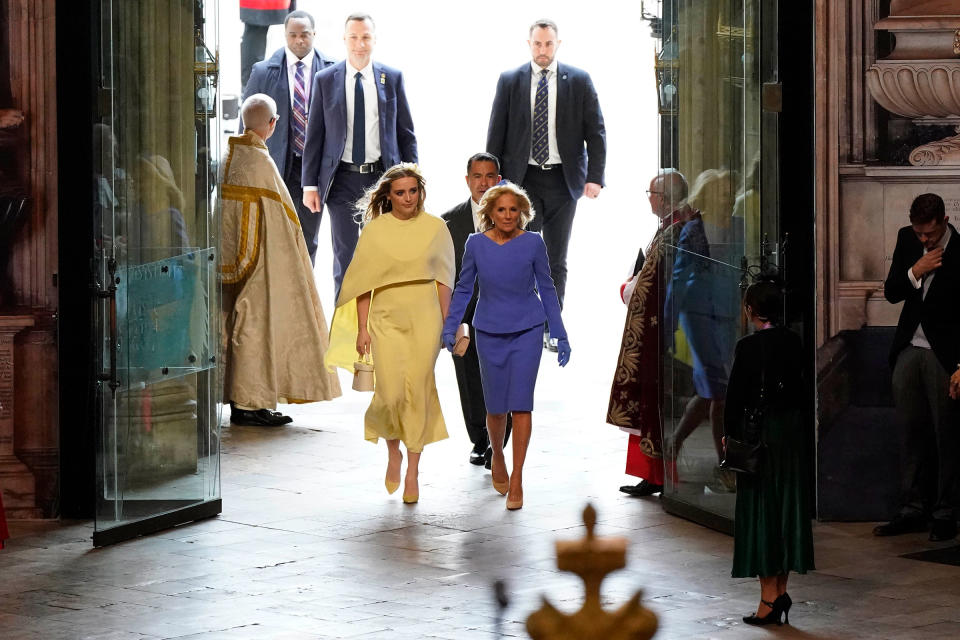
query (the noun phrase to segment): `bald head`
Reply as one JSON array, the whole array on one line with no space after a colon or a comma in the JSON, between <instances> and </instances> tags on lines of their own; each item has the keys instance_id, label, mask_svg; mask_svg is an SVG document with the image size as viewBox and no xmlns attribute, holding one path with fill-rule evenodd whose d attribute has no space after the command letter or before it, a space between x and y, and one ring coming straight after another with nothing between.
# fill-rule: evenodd
<instances>
[{"instance_id":1,"label":"bald head","mask_svg":"<svg viewBox=\"0 0 960 640\"><path fill-rule=\"evenodd\" d=\"M241 107L241 115L245 127L252 130L265 139L272 134L276 119L277 108L274 100L266 94L254 94L245 99Z\"/></svg>"},{"instance_id":2,"label":"bald head","mask_svg":"<svg viewBox=\"0 0 960 640\"><path fill-rule=\"evenodd\" d=\"M671 168L665 168L655 177L651 181L648 192L651 208L654 214L662 218L678 208L688 195L688 184L681 172Z\"/></svg>"}]
</instances>

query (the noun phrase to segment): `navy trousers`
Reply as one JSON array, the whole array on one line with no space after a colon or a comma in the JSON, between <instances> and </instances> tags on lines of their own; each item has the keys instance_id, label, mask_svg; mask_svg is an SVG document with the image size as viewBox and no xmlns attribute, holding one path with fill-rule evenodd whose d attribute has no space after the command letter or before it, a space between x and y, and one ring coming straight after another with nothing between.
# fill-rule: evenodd
<instances>
[{"instance_id":1,"label":"navy trousers","mask_svg":"<svg viewBox=\"0 0 960 640\"><path fill-rule=\"evenodd\" d=\"M359 237L361 213L357 211L356 204L367 188L376 183L382 172L363 174L349 171L341 167L336 173L325 203L329 211L334 258L333 263L333 273L336 299L338 298L344 274L351 261Z\"/></svg>"}]
</instances>

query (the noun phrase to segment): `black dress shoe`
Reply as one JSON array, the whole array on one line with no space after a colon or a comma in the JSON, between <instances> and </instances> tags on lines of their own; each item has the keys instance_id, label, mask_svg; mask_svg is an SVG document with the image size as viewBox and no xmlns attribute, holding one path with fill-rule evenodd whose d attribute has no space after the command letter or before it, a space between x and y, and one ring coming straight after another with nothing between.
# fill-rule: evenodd
<instances>
[{"instance_id":1,"label":"black dress shoe","mask_svg":"<svg viewBox=\"0 0 960 640\"><path fill-rule=\"evenodd\" d=\"M492 466L492 447L488 447L484 454L484 468L487 470L491 470Z\"/></svg>"},{"instance_id":2,"label":"black dress shoe","mask_svg":"<svg viewBox=\"0 0 960 640\"><path fill-rule=\"evenodd\" d=\"M485 460L485 453L479 453L475 450L472 450L469 456L469 461L471 465L482 466Z\"/></svg>"},{"instance_id":3,"label":"black dress shoe","mask_svg":"<svg viewBox=\"0 0 960 640\"><path fill-rule=\"evenodd\" d=\"M640 481L637 485L626 485L619 488L620 491L632 496L642 497L652 495L656 493L662 493L663 489L663 485L651 483L644 479Z\"/></svg>"},{"instance_id":4,"label":"black dress shoe","mask_svg":"<svg viewBox=\"0 0 960 640\"><path fill-rule=\"evenodd\" d=\"M907 516L898 514L890 522L876 526L873 530L873 535L881 537L899 535L909 533L913 533L926 531L927 527L927 520L922 516Z\"/></svg>"},{"instance_id":5,"label":"black dress shoe","mask_svg":"<svg viewBox=\"0 0 960 640\"><path fill-rule=\"evenodd\" d=\"M934 519L929 537L929 540L935 542L953 540L957 535L957 524L955 520L951 519Z\"/></svg>"},{"instance_id":6,"label":"black dress shoe","mask_svg":"<svg viewBox=\"0 0 960 640\"><path fill-rule=\"evenodd\" d=\"M293 419L278 412L272 411L268 409L250 410L239 409L235 407L231 409L231 416L230 420L232 424L244 426L263 426L267 427L280 426L290 423Z\"/></svg>"}]
</instances>

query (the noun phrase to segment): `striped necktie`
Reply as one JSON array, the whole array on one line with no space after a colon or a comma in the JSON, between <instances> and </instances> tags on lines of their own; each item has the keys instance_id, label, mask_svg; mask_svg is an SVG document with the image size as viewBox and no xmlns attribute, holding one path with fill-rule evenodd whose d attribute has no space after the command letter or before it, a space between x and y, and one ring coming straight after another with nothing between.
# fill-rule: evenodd
<instances>
[{"instance_id":1,"label":"striped necktie","mask_svg":"<svg viewBox=\"0 0 960 640\"><path fill-rule=\"evenodd\" d=\"M293 123L293 143L295 152L298 156L303 154L305 142L305 132L307 121L307 112L304 79L304 63L301 61L297 61L294 77Z\"/></svg>"},{"instance_id":2,"label":"striped necktie","mask_svg":"<svg viewBox=\"0 0 960 640\"><path fill-rule=\"evenodd\" d=\"M548 69L543 69L537 85L533 118L532 149L532 157L539 166L545 164L549 158L549 139L548 114L549 110L548 87Z\"/></svg>"}]
</instances>

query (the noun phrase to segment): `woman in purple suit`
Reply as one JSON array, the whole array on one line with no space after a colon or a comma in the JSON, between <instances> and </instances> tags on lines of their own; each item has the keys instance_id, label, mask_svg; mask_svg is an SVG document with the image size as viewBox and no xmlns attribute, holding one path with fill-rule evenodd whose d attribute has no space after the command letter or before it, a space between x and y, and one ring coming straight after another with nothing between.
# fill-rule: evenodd
<instances>
[{"instance_id":1,"label":"woman in purple suit","mask_svg":"<svg viewBox=\"0 0 960 640\"><path fill-rule=\"evenodd\" d=\"M444 344L452 351L457 326L472 295L475 282L479 283L479 297L473 319L487 414L487 424L492 450L492 485L501 495L507 494L506 509L520 509L523 503L522 470L532 428L533 395L542 351L543 324L548 320L551 337L558 339L558 361L561 367L569 361L570 348L563 325L556 291L551 277L546 248L541 235L522 230L534 216L529 198L522 189L511 183L503 183L486 191L477 213L484 231L470 235L466 241L460 276L443 329ZM513 416L513 473L508 475L502 446L508 412Z\"/></svg>"}]
</instances>

